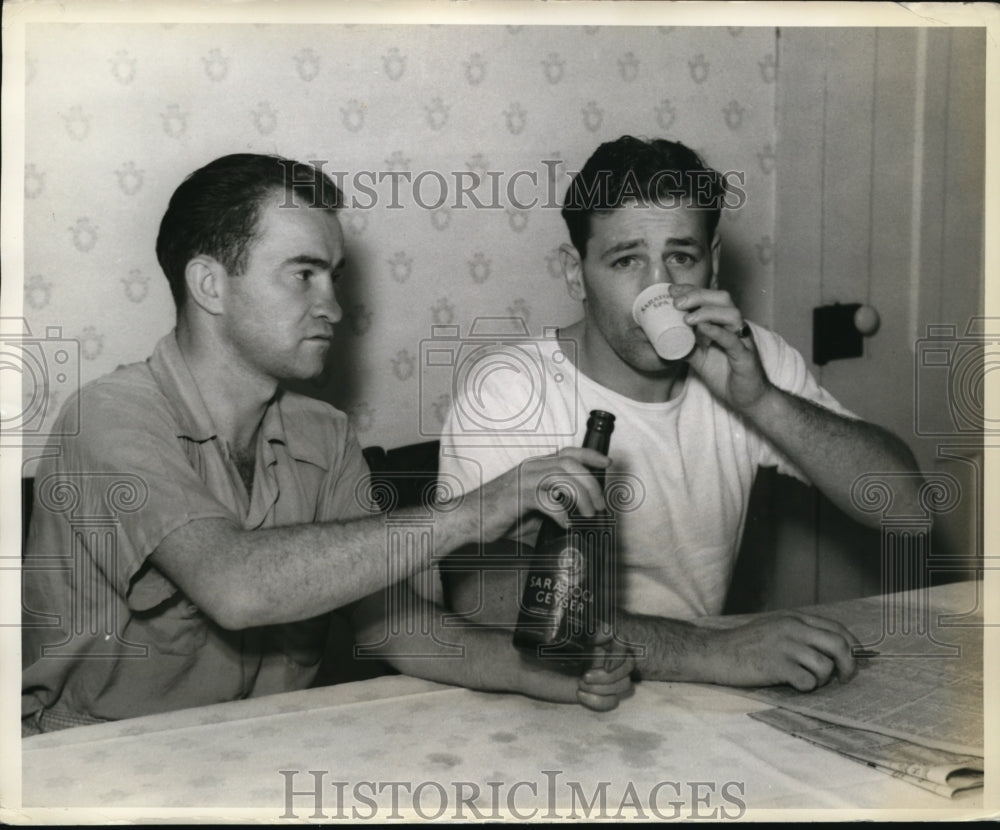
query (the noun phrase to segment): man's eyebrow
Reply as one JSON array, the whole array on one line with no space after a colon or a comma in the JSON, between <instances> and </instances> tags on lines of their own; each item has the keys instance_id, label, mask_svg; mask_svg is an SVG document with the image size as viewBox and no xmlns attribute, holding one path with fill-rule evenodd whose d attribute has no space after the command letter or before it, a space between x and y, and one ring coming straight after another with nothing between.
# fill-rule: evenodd
<instances>
[{"instance_id":1,"label":"man's eyebrow","mask_svg":"<svg viewBox=\"0 0 1000 830\"><path fill-rule=\"evenodd\" d=\"M639 247L646 247L645 241L641 239L635 239L631 240L627 240L614 244L603 252L601 256L607 256L616 254L623 251Z\"/></svg>"},{"instance_id":2,"label":"man's eyebrow","mask_svg":"<svg viewBox=\"0 0 1000 830\"><path fill-rule=\"evenodd\" d=\"M614 244L602 253L602 257L612 256L618 253L636 248L646 248L646 241L642 239L627 240ZM695 237L685 236L687 237L670 237L665 240L664 246L675 246L701 248L701 242Z\"/></svg>"},{"instance_id":3,"label":"man's eyebrow","mask_svg":"<svg viewBox=\"0 0 1000 830\"><path fill-rule=\"evenodd\" d=\"M296 265L310 265L322 270L334 271L343 267L345 263L345 258L341 257L335 265L331 265L330 261L324 258L301 254L286 259L282 264L283 266Z\"/></svg>"},{"instance_id":4,"label":"man's eyebrow","mask_svg":"<svg viewBox=\"0 0 1000 830\"><path fill-rule=\"evenodd\" d=\"M689 237L671 237L665 240L665 245L673 245L691 247L701 247L701 242L696 238L688 236Z\"/></svg>"}]
</instances>

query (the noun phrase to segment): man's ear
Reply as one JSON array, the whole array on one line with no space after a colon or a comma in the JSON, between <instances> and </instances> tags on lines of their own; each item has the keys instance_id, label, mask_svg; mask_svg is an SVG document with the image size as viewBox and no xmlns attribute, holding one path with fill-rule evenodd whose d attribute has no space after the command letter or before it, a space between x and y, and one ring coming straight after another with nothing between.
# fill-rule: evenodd
<instances>
[{"instance_id":1,"label":"man's ear","mask_svg":"<svg viewBox=\"0 0 1000 830\"><path fill-rule=\"evenodd\" d=\"M574 246L570 243L563 243L559 248L559 256L568 292L572 299L582 301L586 299L586 292L583 279L583 271L582 258Z\"/></svg>"},{"instance_id":2,"label":"man's ear","mask_svg":"<svg viewBox=\"0 0 1000 830\"><path fill-rule=\"evenodd\" d=\"M718 281L721 246L721 237L717 230L713 236L710 248L712 268L712 274L710 282L710 288L714 290L718 288Z\"/></svg>"},{"instance_id":3,"label":"man's ear","mask_svg":"<svg viewBox=\"0 0 1000 830\"><path fill-rule=\"evenodd\" d=\"M221 314L223 310L223 299L225 295L227 271L218 261L211 257L199 255L190 260L185 269L185 279L189 298L201 308L210 314L215 315Z\"/></svg>"}]
</instances>

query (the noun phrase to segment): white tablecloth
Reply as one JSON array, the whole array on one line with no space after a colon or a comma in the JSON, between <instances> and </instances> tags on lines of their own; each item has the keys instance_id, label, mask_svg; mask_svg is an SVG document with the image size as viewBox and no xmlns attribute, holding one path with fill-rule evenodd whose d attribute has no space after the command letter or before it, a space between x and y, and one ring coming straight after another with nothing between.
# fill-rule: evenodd
<instances>
[{"instance_id":1,"label":"white tablecloth","mask_svg":"<svg viewBox=\"0 0 1000 830\"><path fill-rule=\"evenodd\" d=\"M72 808L71 813L33 811L33 815L103 820L141 815L203 820L211 808L233 818L366 820L378 809L379 818L495 819L504 816L541 819L644 816L649 819L767 817L841 818L848 809L899 818L919 810L925 818L983 814L982 790L945 799L756 722L746 713L769 706L728 689L692 684L643 682L613 713L594 713L581 707L453 688L405 677L384 678L39 735L22 741L23 807Z\"/></svg>"}]
</instances>

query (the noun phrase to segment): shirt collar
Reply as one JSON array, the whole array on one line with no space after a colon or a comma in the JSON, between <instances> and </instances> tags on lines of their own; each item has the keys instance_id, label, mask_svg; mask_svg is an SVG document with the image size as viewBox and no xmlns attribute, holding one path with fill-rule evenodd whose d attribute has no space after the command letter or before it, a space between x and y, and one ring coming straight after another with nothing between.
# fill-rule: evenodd
<instances>
[{"instance_id":1,"label":"shirt collar","mask_svg":"<svg viewBox=\"0 0 1000 830\"><path fill-rule=\"evenodd\" d=\"M178 346L175 329L159 341L149 361L150 370L173 408L178 425L177 436L203 443L217 437L217 430L208 411L196 382ZM326 470L330 467L329 448L324 446L322 438L325 434L316 422L316 413L302 397L279 387L274 399L268 405L261 424L261 437L268 448L274 443L283 444L291 458L312 464ZM267 463L275 461L272 450L266 459Z\"/></svg>"},{"instance_id":2,"label":"shirt collar","mask_svg":"<svg viewBox=\"0 0 1000 830\"><path fill-rule=\"evenodd\" d=\"M178 436L201 442L217 437L217 430L207 409L199 389L179 348L175 329L162 338L157 344L149 360L150 370L173 409L178 425Z\"/></svg>"},{"instance_id":3,"label":"shirt collar","mask_svg":"<svg viewBox=\"0 0 1000 830\"><path fill-rule=\"evenodd\" d=\"M288 390L279 388L276 398L265 414L261 427L263 439L269 444L282 443L292 458L328 470L331 462L331 447L327 446L330 433L323 423L329 420L325 413L320 417L318 409L322 404Z\"/></svg>"}]
</instances>

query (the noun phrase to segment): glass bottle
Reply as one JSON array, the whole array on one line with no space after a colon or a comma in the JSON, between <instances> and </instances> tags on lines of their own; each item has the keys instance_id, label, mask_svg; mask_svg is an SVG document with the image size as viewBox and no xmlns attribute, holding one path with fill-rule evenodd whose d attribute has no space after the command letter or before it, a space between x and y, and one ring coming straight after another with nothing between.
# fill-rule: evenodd
<instances>
[{"instance_id":1,"label":"glass bottle","mask_svg":"<svg viewBox=\"0 0 1000 830\"><path fill-rule=\"evenodd\" d=\"M605 511L588 518L571 508L569 525L565 529L549 516L544 516L537 538L531 564L524 587L513 643L524 653L552 663L554 667L582 670L594 653L594 639L602 625L610 622L614 592L614 531L612 517ZM615 415L594 409L590 414L583 446L607 455L614 426ZM604 469L593 469L593 474L604 489Z\"/></svg>"}]
</instances>

